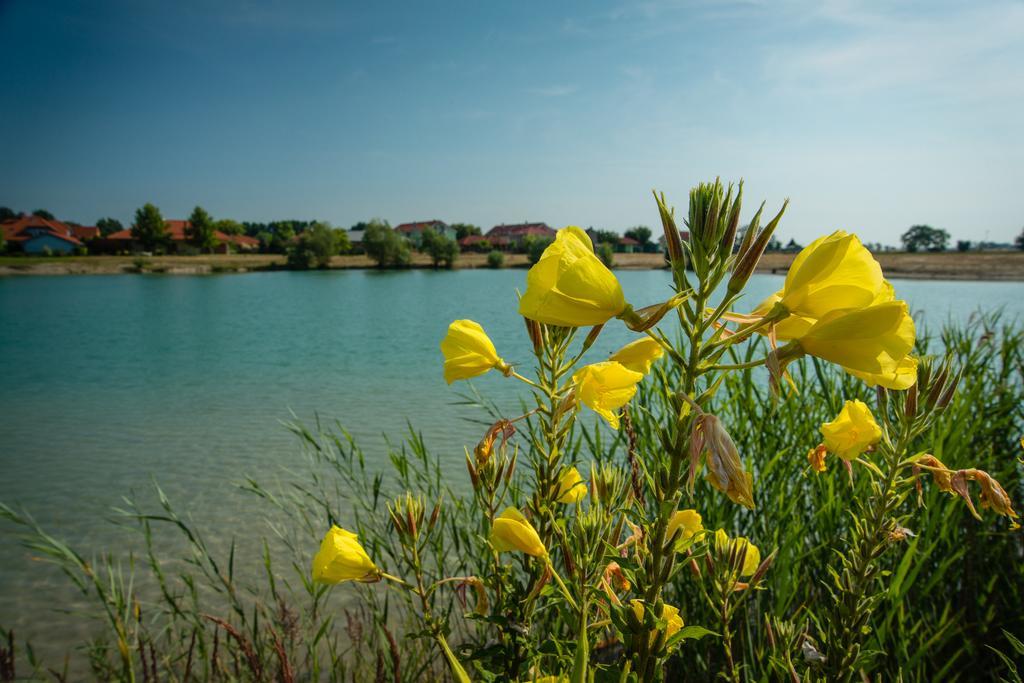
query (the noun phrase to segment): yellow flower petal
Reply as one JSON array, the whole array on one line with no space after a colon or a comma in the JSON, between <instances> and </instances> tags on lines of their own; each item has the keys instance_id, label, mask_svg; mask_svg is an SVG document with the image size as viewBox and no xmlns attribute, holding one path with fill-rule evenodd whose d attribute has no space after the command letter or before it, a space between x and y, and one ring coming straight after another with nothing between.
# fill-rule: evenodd
<instances>
[{"instance_id":1,"label":"yellow flower petal","mask_svg":"<svg viewBox=\"0 0 1024 683\"><path fill-rule=\"evenodd\" d=\"M631 370L645 374L649 372L653 362L662 357L664 352L660 344L655 340L649 337L643 337L626 345L610 356L609 360L618 362Z\"/></svg>"},{"instance_id":2,"label":"yellow flower petal","mask_svg":"<svg viewBox=\"0 0 1024 683\"><path fill-rule=\"evenodd\" d=\"M557 502L565 504L577 503L585 497L587 493L587 487L579 473L575 467L570 467L563 474L559 480Z\"/></svg>"},{"instance_id":3,"label":"yellow flower petal","mask_svg":"<svg viewBox=\"0 0 1024 683\"><path fill-rule=\"evenodd\" d=\"M666 538L671 539L677 530L681 530L678 542L689 540L695 535L703 531L702 517L696 510L690 509L678 510L670 517L666 531Z\"/></svg>"},{"instance_id":4,"label":"yellow flower petal","mask_svg":"<svg viewBox=\"0 0 1024 683\"><path fill-rule=\"evenodd\" d=\"M840 312L827 316L816 323L797 340L801 348L807 353L837 364L852 372L868 375L896 375L915 342L915 327L905 302L894 301L870 306L857 310Z\"/></svg>"}]
</instances>

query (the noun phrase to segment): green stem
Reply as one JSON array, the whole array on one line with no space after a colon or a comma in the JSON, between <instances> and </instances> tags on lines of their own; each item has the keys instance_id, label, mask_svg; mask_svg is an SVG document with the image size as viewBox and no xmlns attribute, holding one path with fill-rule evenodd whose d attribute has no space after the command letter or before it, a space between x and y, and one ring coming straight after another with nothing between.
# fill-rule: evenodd
<instances>
[{"instance_id":1,"label":"green stem","mask_svg":"<svg viewBox=\"0 0 1024 683\"><path fill-rule=\"evenodd\" d=\"M579 611L579 607L562 579L551 563L550 558L546 558L547 562L547 566L551 574L567 601L573 609L575 611Z\"/></svg>"},{"instance_id":2,"label":"green stem","mask_svg":"<svg viewBox=\"0 0 1024 683\"><path fill-rule=\"evenodd\" d=\"M873 571L887 541L885 537L889 514L896 498L895 484L902 466L901 459L910 439L910 429L905 425L895 447L886 447L884 453L887 466L883 480L869 500L869 508L865 517L864 531L858 535L850 565L845 573L848 578L844 585L849 586L840 596L835 607L836 612L832 620L833 633L829 643L830 656L827 660L829 671L828 680L848 681L853 677L861 649L863 630L869 615L871 606L866 599L872 586L877 580L877 574Z\"/></svg>"}]
</instances>

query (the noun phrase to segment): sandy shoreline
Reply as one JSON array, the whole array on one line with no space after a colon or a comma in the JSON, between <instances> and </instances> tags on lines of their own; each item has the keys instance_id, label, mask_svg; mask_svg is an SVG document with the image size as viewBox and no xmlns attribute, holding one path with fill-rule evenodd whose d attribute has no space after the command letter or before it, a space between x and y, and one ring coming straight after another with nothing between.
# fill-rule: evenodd
<instances>
[{"instance_id":1,"label":"sandy shoreline","mask_svg":"<svg viewBox=\"0 0 1024 683\"><path fill-rule=\"evenodd\" d=\"M882 253L876 255L887 277L913 279L1024 281L1024 251L1009 252L957 253ZM285 269L285 256L271 254L233 254L227 255L145 257L142 273L193 275L200 274L239 273ZM140 272L135 256L45 257L10 257L0 257L0 276L31 275L104 274L135 274ZM651 269L663 267L664 261L660 254L615 254L616 269ZM785 253L765 254L757 272L784 274L795 255ZM373 261L364 256L337 256L332 260L331 269L362 269L374 267ZM486 254L466 254L460 256L456 268L486 268ZM505 267L526 267L528 263L525 254L506 254ZM431 263L424 254L414 254L413 268L431 268Z\"/></svg>"}]
</instances>

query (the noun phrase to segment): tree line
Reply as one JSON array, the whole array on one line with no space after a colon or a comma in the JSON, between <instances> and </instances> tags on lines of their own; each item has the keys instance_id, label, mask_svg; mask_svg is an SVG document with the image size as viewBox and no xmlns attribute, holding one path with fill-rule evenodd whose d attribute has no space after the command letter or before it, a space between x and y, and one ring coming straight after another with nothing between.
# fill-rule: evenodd
<instances>
[{"instance_id":1,"label":"tree line","mask_svg":"<svg viewBox=\"0 0 1024 683\"><path fill-rule=\"evenodd\" d=\"M211 253L218 245L216 232L232 235L245 235L258 240L260 253L287 254L290 267L306 268L325 267L333 256L357 252L349 237L349 231L364 231L362 252L382 266L401 267L411 264L413 245L392 230L388 221L378 218L356 223L347 230L331 225L328 221L294 219L263 222L241 222L228 218L215 219L202 206L196 206L188 217L187 243L198 253ZM455 240L427 229L421 239L420 250L429 256L436 267L452 267L460 252L459 241L469 236L483 236L482 228L469 223L455 223L448 226L456 230ZM159 253L166 251L170 243L166 222L156 205L148 203L136 210L131 229L133 237L144 250ZM950 235L947 230L920 223L911 227L900 236L902 250L909 252L941 252L950 249ZM622 236L612 230L591 230L598 255L611 266L614 249ZM650 227L638 225L624 231L624 236L637 241L641 252L657 251ZM551 241L531 235L516 246L516 251L526 254L532 264ZM504 255L486 240L481 240L467 249L489 254L488 264L499 268ZM126 229L120 221L111 217L102 217L95 222L102 238ZM791 239L785 245L774 236L766 251L798 252L804 246ZM1000 246L992 243L957 240L955 247L960 252ZM0 222L16 219L23 215L6 206L0 206ZM30 214L49 220L55 220L54 214L45 209L36 209ZM1015 246L1024 251L1024 227L1015 239ZM866 245L874 251L887 251L895 248L876 243ZM6 250L0 234L0 254Z\"/></svg>"}]
</instances>

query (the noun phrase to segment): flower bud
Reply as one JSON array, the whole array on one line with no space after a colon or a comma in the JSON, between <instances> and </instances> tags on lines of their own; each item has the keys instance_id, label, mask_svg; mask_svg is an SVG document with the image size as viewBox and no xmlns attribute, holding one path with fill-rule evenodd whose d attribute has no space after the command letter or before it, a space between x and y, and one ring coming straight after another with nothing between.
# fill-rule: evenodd
<instances>
[{"instance_id":1,"label":"flower bud","mask_svg":"<svg viewBox=\"0 0 1024 683\"><path fill-rule=\"evenodd\" d=\"M629 329L635 332L644 332L656 326L666 314L682 304L688 297L689 293L678 293L665 302L648 306L635 310L628 304L619 317Z\"/></svg>"},{"instance_id":2,"label":"flower bud","mask_svg":"<svg viewBox=\"0 0 1024 683\"><path fill-rule=\"evenodd\" d=\"M742 290L755 270L788 205L789 200L786 199L778 214L771 221L753 240L745 251L738 254L730 279L727 285L727 290L730 295L736 294ZM752 232L754 228L753 223L747 232Z\"/></svg>"},{"instance_id":3,"label":"flower bud","mask_svg":"<svg viewBox=\"0 0 1024 683\"><path fill-rule=\"evenodd\" d=\"M664 194L659 195L656 191L654 194L661 219L666 242L666 250L670 261L674 269L682 269L685 265L685 257L680 234L674 219L674 211L667 208L664 202Z\"/></svg>"},{"instance_id":4,"label":"flower bud","mask_svg":"<svg viewBox=\"0 0 1024 683\"><path fill-rule=\"evenodd\" d=\"M694 419L691 441L701 445L706 452L707 480L716 488L727 495L733 501L751 509L755 507L752 486L752 475L744 469L735 444L716 416L703 412ZM693 462L693 450L691 450L691 465Z\"/></svg>"},{"instance_id":5,"label":"flower bud","mask_svg":"<svg viewBox=\"0 0 1024 683\"><path fill-rule=\"evenodd\" d=\"M540 355L543 351L544 346L543 335L540 323L527 317L523 317L530 341L534 351L535 355Z\"/></svg>"}]
</instances>

